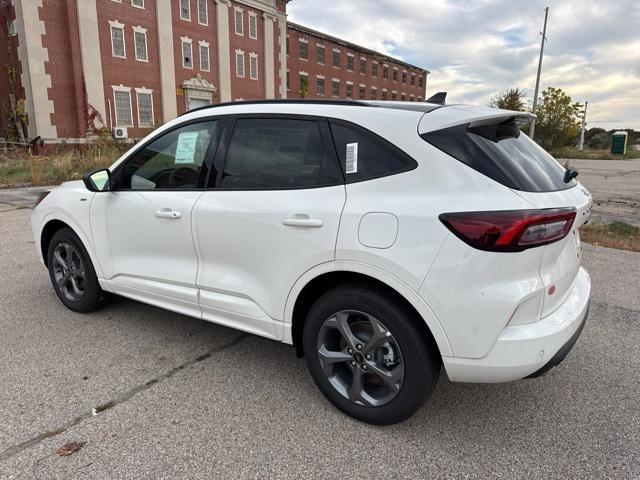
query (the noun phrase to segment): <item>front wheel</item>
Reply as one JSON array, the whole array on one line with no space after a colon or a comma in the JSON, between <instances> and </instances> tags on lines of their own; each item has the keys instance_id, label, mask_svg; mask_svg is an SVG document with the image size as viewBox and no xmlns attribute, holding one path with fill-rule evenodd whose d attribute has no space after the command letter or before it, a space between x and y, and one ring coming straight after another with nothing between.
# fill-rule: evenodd
<instances>
[{"instance_id":1,"label":"front wheel","mask_svg":"<svg viewBox=\"0 0 640 480\"><path fill-rule=\"evenodd\" d=\"M388 298L387 292L353 285L345 285L334 288L322 295L311 308L305 323L303 337L305 357L313 379L325 396L338 408L347 414L367 423L385 425L398 423L412 416L430 396L438 379L440 364L434 344L421 328L414 314L398 302Z\"/></svg>"},{"instance_id":2,"label":"front wheel","mask_svg":"<svg viewBox=\"0 0 640 480\"><path fill-rule=\"evenodd\" d=\"M64 304L71 310L84 313L92 311L99 307L103 299L104 295L97 278L94 268L87 252L77 236L69 227L58 231L54 234L48 248L47 263L52 284L57 295Z\"/></svg>"}]
</instances>

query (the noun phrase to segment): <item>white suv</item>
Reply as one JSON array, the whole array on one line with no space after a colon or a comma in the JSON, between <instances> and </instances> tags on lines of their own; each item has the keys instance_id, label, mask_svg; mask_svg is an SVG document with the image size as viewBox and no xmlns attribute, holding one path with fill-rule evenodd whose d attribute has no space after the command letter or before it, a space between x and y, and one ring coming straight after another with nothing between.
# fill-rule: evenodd
<instances>
[{"instance_id":1,"label":"white suv","mask_svg":"<svg viewBox=\"0 0 640 480\"><path fill-rule=\"evenodd\" d=\"M586 320L590 293L590 277L580 265L581 249L578 228L587 220L593 200L574 178L577 172L565 169L518 129L531 116L518 112L435 103L263 101L213 106L192 111L163 126L136 145L108 170L100 170L41 195L31 220L38 252L48 269L56 294L72 311L89 312L99 306L109 292L293 345L306 362L318 387L337 408L367 423L392 424L412 415L433 391L442 364L451 382L503 382L540 374L560 362L575 342Z\"/></svg>"}]
</instances>

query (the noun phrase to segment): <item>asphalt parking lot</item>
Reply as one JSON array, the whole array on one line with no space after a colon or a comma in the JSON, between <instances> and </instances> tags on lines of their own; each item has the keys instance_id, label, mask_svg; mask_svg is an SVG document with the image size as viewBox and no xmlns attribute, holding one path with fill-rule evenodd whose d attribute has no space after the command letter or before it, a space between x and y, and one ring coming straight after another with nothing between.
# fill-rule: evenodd
<instances>
[{"instance_id":1,"label":"asphalt parking lot","mask_svg":"<svg viewBox=\"0 0 640 480\"><path fill-rule=\"evenodd\" d=\"M584 263L593 277L593 294L590 317L580 340L565 362L542 378L497 385L452 384L442 374L435 395L418 414L405 423L391 427L371 427L340 414L320 395L292 347L120 298L96 314L82 315L67 311L54 294L44 267L37 262L28 222L30 210L8 202L0 211L0 478L428 478L640 478L640 254L585 245ZM56 450L71 441L85 444L71 456L60 456Z\"/></svg>"}]
</instances>

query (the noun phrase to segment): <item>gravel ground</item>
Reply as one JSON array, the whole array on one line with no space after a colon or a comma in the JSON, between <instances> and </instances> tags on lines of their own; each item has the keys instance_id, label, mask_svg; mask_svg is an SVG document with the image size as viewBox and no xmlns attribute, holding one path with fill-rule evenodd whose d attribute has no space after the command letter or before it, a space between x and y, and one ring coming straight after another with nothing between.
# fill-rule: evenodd
<instances>
[{"instance_id":1,"label":"gravel ground","mask_svg":"<svg viewBox=\"0 0 640 480\"><path fill-rule=\"evenodd\" d=\"M323 399L291 347L120 298L96 314L80 315L65 309L52 290L44 267L37 262L28 225L29 209L12 209L0 214L0 478L95 478L418 478L640 478L640 292L640 254L586 246L584 260L594 282L590 318L576 346L564 363L542 378L497 385L453 384L442 375L434 396L418 414L405 423L391 427L371 427L344 416ZM69 442L87 442L71 456L58 456L57 449Z\"/></svg>"}]
</instances>

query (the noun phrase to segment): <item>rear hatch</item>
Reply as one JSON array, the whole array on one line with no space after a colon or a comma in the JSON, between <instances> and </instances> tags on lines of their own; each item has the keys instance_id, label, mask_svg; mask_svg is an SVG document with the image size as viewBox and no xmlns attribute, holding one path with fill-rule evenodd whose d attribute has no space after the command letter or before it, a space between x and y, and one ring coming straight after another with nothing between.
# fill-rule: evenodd
<instances>
[{"instance_id":1,"label":"rear hatch","mask_svg":"<svg viewBox=\"0 0 640 480\"><path fill-rule=\"evenodd\" d=\"M580 267L582 252L578 228L586 222L590 214L592 199L588 191L569 175L564 167L520 130L532 117L527 114L490 109L470 109L471 117L463 123L459 121L444 128L429 129L435 124L435 117L438 112L453 117L453 112L446 112L446 108L425 115L418 131L424 140L480 173L502 184L527 201L536 209L574 208L577 214L569 232L564 238L536 248L544 249L540 266L540 274L545 290L542 313L543 317L551 313L563 302L571 288ZM462 114L462 107L456 107Z\"/></svg>"}]
</instances>

